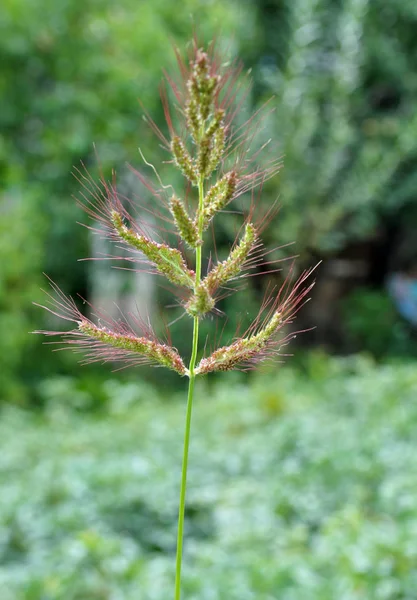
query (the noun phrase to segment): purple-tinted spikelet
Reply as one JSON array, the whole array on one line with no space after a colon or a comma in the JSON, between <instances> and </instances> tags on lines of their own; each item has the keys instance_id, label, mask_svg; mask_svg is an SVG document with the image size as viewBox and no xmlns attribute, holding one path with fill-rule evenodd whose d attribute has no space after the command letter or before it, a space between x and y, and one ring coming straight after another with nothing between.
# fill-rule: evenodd
<instances>
[{"instance_id":1,"label":"purple-tinted spikelet","mask_svg":"<svg viewBox=\"0 0 417 600\"><path fill-rule=\"evenodd\" d=\"M302 274L293 287L287 292L289 281L284 282L283 286L272 303L272 307L265 311L270 299L266 300L257 318L243 335L237 338L231 345L218 348L208 357L202 359L196 369L197 374L205 374L215 371L227 371L238 368L245 369L252 367L258 363L279 353L280 349L291 339L295 337L297 333L292 333L282 338L277 337L278 332L291 323L297 312L306 301L306 297L312 289L314 282L304 285L313 270L308 270ZM282 298L286 291L286 296Z\"/></svg>"},{"instance_id":2,"label":"purple-tinted spikelet","mask_svg":"<svg viewBox=\"0 0 417 600\"><path fill-rule=\"evenodd\" d=\"M76 328L68 331L35 331L48 336L61 336L67 347L84 353L84 363L105 362L116 362L123 361L126 365L133 366L147 364L166 367L175 371L182 376L186 374L187 370L178 352L172 347L159 341L156 337L150 325L146 325L138 316L128 315L135 326L130 325L125 319L115 320L97 311L95 313L98 325L82 314L78 308L73 298L66 296L57 285L50 281L53 294L46 292L47 300L46 304L40 306L55 316L76 324ZM135 327L142 335L138 336Z\"/></svg>"}]
</instances>

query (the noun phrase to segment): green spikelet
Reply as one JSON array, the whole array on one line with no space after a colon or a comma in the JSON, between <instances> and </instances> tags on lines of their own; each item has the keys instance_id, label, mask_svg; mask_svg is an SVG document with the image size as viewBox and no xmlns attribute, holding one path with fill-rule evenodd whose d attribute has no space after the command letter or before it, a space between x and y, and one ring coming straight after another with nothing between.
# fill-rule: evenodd
<instances>
[{"instance_id":1,"label":"green spikelet","mask_svg":"<svg viewBox=\"0 0 417 600\"><path fill-rule=\"evenodd\" d=\"M194 162L190 156L182 140L178 136L174 136L171 142L171 150L173 154L176 164L182 172L185 177L194 185L197 186L199 179L199 175Z\"/></svg>"},{"instance_id":2,"label":"green spikelet","mask_svg":"<svg viewBox=\"0 0 417 600\"><path fill-rule=\"evenodd\" d=\"M222 158L225 149L226 133L224 127L220 127L220 128L216 130L212 137L212 150L210 154L210 160L206 171L209 175L216 169Z\"/></svg>"},{"instance_id":3,"label":"green spikelet","mask_svg":"<svg viewBox=\"0 0 417 600\"><path fill-rule=\"evenodd\" d=\"M257 241L256 229L252 223L247 223L244 234L238 245L234 248L227 259L214 267L204 280L208 290L212 294L218 288L229 280L238 275L241 271L246 260L247 260Z\"/></svg>"},{"instance_id":4,"label":"green spikelet","mask_svg":"<svg viewBox=\"0 0 417 600\"><path fill-rule=\"evenodd\" d=\"M203 228L205 231L216 213L224 208L232 199L237 187L237 177L235 171L230 171L214 184L210 188L204 199L203 210Z\"/></svg>"},{"instance_id":5,"label":"green spikelet","mask_svg":"<svg viewBox=\"0 0 417 600\"><path fill-rule=\"evenodd\" d=\"M182 239L192 248L196 248L200 243L197 226L188 214L183 202L174 195L171 199L170 204L170 210L175 222L178 231Z\"/></svg>"},{"instance_id":6,"label":"green spikelet","mask_svg":"<svg viewBox=\"0 0 417 600\"><path fill-rule=\"evenodd\" d=\"M180 251L176 249L171 248L165 244L159 244L142 235L138 234L124 225L122 216L117 211L113 211L112 216L112 222L119 236L128 244L143 253L151 263L153 263L157 270L173 283L190 288L194 288L195 273L188 268Z\"/></svg>"},{"instance_id":7,"label":"green spikelet","mask_svg":"<svg viewBox=\"0 0 417 600\"><path fill-rule=\"evenodd\" d=\"M205 374L216 371L228 371L250 361L259 355L268 346L268 342L282 325L282 315L278 310L272 317L266 326L257 333L246 338L241 338L229 346L222 347L213 352L209 357L202 359L196 370L197 374Z\"/></svg>"}]
</instances>

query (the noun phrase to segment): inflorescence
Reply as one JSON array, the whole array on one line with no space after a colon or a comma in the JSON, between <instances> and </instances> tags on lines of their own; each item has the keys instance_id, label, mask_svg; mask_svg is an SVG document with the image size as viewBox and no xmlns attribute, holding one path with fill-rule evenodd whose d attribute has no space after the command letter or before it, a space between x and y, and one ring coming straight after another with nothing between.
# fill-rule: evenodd
<instances>
[{"instance_id":1,"label":"inflorescence","mask_svg":"<svg viewBox=\"0 0 417 600\"><path fill-rule=\"evenodd\" d=\"M125 203L119 196L115 185L102 180L100 185L88 183L88 177L80 171L79 176L83 186L83 206L100 224L96 231L132 252L128 260L145 263L148 269L165 277L169 282L186 290L183 307L192 319L201 319L215 308L218 291L250 269L259 268L264 252L260 239L260 228L250 217L246 219L239 237L225 260L212 265L205 275L201 274L201 251L204 233L213 223L215 217L240 195L249 191L276 173L280 167L280 161L272 161L263 169L258 166L256 153L251 159L247 153L253 137L254 123L252 119L242 127L234 127L239 69L223 69L214 50L208 53L195 46L188 65L180 61L182 80L178 84L167 78L181 109L182 121L175 129L165 95L165 109L170 135L169 141L157 131L176 166L185 178L189 190L197 189L199 199L194 208L192 202L173 194L162 203L168 218L174 226L182 243L175 249L163 241L155 241L144 225L138 224L125 209ZM50 335L60 334L70 346L85 353L86 361L103 360L123 360L130 364L150 363L172 369L182 376L190 374L178 352L171 344L159 341L149 327L133 316L134 327L123 320L115 322L102 316L95 323L83 316L72 299L65 297L54 283L53 292L45 309L76 324L76 328L68 332L41 332ZM194 370L195 375L246 367L277 352L287 338L278 340L278 332L289 323L304 301L312 286L304 283L311 272L305 272L290 290L286 284L273 300L268 311L263 307L258 317L245 334L237 338L229 345L215 349L209 356L203 357ZM183 247L191 248L200 258L200 269L190 269ZM160 199L166 191L157 191L147 185Z\"/></svg>"}]
</instances>

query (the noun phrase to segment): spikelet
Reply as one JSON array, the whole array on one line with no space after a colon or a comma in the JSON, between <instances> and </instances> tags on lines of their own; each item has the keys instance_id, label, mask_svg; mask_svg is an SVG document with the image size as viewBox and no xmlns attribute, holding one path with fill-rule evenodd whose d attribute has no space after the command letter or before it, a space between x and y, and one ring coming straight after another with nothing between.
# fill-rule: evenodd
<instances>
[{"instance_id":1,"label":"spikelet","mask_svg":"<svg viewBox=\"0 0 417 600\"><path fill-rule=\"evenodd\" d=\"M136 233L131 229L124 225L122 216L117 211L113 211L112 216L112 222L119 236L129 245L142 252L155 267L162 274L172 283L190 288L194 287L195 273L188 268L180 251L163 244L156 243L145 236Z\"/></svg>"},{"instance_id":2,"label":"spikelet","mask_svg":"<svg viewBox=\"0 0 417 600\"><path fill-rule=\"evenodd\" d=\"M254 225L250 222L246 224L244 234L241 240L231 252L228 258L224 261L216 265L208 274L204 281L210 294L214 294L214 291L231 279L239 275L250 254L257 244L257 233Z\"/></svg>"},{"instance_id":3,"label":"spikelet","mask_svg":"<svg viewBox=\"0 0 417 600\"><path fill-rule=\"evenodd\" d=\"M196 370L197 374L205 374L215 371L229 371L241 365L248 364L262 353L266 349L268 344L273 336L282 324L282 317L281 312L277 311L266 326L256 334L246 338L240 338L229 346L222 347L213 352L210 357L202 359Z\"/></svg>"},{"instance_id":4,"label":"spikelet","mask_svg":"<svg viewBox=\"0 0 417 600\"><path fill-rule=\"evenodd\" d=\"M204 172L204 175L206 178L210 176L219 164L222 158L225 148L226 133L224 127L220 126L214 133L211 138L211 151L209 157L209 161L207 166Z\"/></svg>"},{"instance_id":5,"label":"spikelet","mask_svg":"<svg viewBox=\"0 0 417 600\"><path fill-rule=\"evenodd\" d=\"M79 331L88 338L95 340L105 347L109 347L123 351L129 355L133 355L138 354L149 360L149 362L175 371L182 376L186 374L186 369L181 358L178 353L174 348L145 337L137 337L130 335L117 333L106 328L99 327L87 320L82 320L78 326Z\"/></svg>"},{"instance_id":6,"label":"spikelet","mask_svg":"<svg viewBox=\"0 0 417 600\"><path fill-rule=\"evenodd\" d=\"M175 163L182 172L183 174L193 185L197 186L199 181L198 176L198 171L196 167L195 162L191 157L183 142L179 136L174 136L171 142L171 150L174 157Z\"/></svg>"},{"instance_id":7,"label":"spikelet","mask_svg":"<svg viewBox=\"0 0 417 600\"><path fill-rule=\"evenodd\" d=\"M170 210L176 226L181 238L186 242L189 247L194 248L201 244L201 240L199 238L197 225L190 217L182 201L173 195L170 201Z\"/></svg>"},{"instance_id":8,"label":"spikelet","mask_svg":"<svg viewBox=\"0 0 417 600\"><path fill-rule=\"evenodd\" d=\"M203 230L206 230L216 213L220 211L231 201L236 190L237 182L237 177L236 172L232 170L224 175L224 176L211 186L204 198L203 209Z\"/></svg>"}]
</instances>

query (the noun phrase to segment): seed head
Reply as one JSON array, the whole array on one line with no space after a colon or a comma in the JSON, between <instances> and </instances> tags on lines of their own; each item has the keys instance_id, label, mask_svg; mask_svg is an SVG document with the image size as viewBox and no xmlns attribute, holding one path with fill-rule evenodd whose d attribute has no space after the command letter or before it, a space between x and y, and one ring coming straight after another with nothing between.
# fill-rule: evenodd
<instances>
[{"instance_id":1,"label":"seed head","mask_svg":"<svg viewBox=\"0 0 417 600\"><path fill-rule=\"evenodd\" d=\"M242 237L232 248L227 259L218 263L202 278L202 248L204 234L216 214L241 195L250 192L275 174L282 162L274 156L263 168L259 155L268 144L251 154L251 148L261 121L257 112L245 124L235 123L246 94L240 87L241 68L224 67L225 62L212 45L206 53L195 44L192 57L188 65L179 59L181 78L179 82L167 74L167 79L178 105L174 115L169 106L169 95L164 87L161 95L169 133L168 140L147 115L148 122L172 157L172 161L188 181L187 194L193 185L199 192L190 190L196 204L190 207L175 194L166 195L171 186L163 184L155 168L144 160L156 176L157 184L134 170L140 182L162 205L161 213L153 208L152 214L164 222L159 228L163 233L167 223L175 225L179 238L196 253L195 272L189 268L182 252L164 242L154 241L154 230L149 234L145 220L133 219L125 207L129 200L118 194L115 180L94 182L80 170L77 174L83 188L81 193L83 207L100 225L91 229L113 242L122 243L131 250L140 252L140 257L126 260L150 264L152 272L161 274L172 283L192 291L179 292L184 309L193 319L201 319L214 309L218 290L229 282L248 275L261 274L258 268L271 264L259 239L264 220L253 221L254 195ZM124 359L129 365L147 362L172 369L181 375L202 374L250 365L276 351L287 338L277 341L276 334L298 310L311 286L299 288L309 273L296 282L282 302L279 296L265 300L258 316L245 333L230 344L218 348L195 369L195 352L188 372L175 348L158 340L150 328L139 322L140 334L124 320L116 321L101 316L97 324L81 314L72 299L66 298L55 284L51 284L57 296L47 310L76 324L76 329L59 333L73 349L85 351L87 361ZM58 332L43 332L53 336Z\"/></svg>"}]
</instances>

